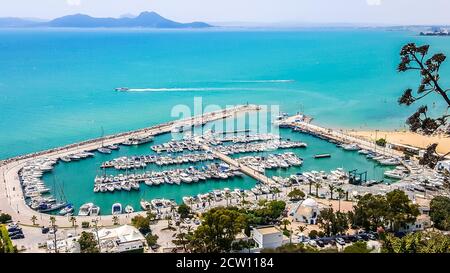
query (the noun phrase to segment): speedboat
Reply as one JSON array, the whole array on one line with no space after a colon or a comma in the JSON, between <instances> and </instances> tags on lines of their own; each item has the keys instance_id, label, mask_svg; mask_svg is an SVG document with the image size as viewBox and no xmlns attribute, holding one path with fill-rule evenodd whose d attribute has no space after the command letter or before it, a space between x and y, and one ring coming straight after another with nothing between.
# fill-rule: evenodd
<instances>
[{"instance_id":1,"label":"speedboat","mask_svg":"<svg viewBox=\"0 0 450 273\"><path fill-rule=\"evenodd\" d=\"M121 148L117 145L114 144L106 146L107 149L114 150L118 150Z\"/></svg>"},{"instance_id":2,"label":"speedboat","mask_svg":"<svg viewBox=\"0 0 450 273\"><path fill-rule=\"evenodd\" d=\"M103 147L99 148L97 151L100 153L107 154L111 154L112 151L110 149Z\"/></svg>"},{"instance_id":3,"label":"speedboat","mask_svg":"<svg viewBox=\"0 0 450 273\"><path fill-rule=\"evenodd\" d=\"M85 203L87 204L83 204L80 208L78 214L80 216L89 216L91 212L91 210L94 205L93 203Z\"/></svg>"},{"instance_id":4,"label":"speedboat","mask_svg":"<svg viewBox=\"0 0 450 273\"><path fill-rule=\"evenodd\" d=\"M117 87L119 88L115 88L115 91L125 92L129 90L129 88L127 87Z\"/></svg>"},{"instance_id":5,"label":"speedboat","mask_svg":"<svg viewBox=\"0 0 450 273\"><path fill-rule=\"evenodd\" d=\"M140 203L142 209L146 211L151 209L151 203L145 200L141 200Z\"/></svg>"},{"instance_id":6,"label":"speedboat","mask_svg":"<svg viewBox=\"0 0 450 273\"><path fill-rule=\"evenodd\" d=\"M100 215L100 207L96 205L93 205L91 209L91 211L90 215L92 216L96 216Z\"/></svg>"},{"instance_id":7,"label":"speedboat","mask_svg":"<svg viewBox=\"0 0 450 273\"><path fill-rule=\"evenodd\" d=\"M112 206L112 215L114 215L121 214L122 212L122 205L119 203L114 203Z\"/></svg>"},{"instance_id":8,"label":"speedboat","mask_svg":"<svg viewBox=\"0 0 450 273\"><path fill-rule=\"evenodd\" d=\"M66 215L73 212L74 210L74 208L72 204L68 204L67 206L60 210L58 214L62 216Z\"/></svg>"},{"instance_id":9,"label":"speedboat","mask_svg":"<svg viewBox=\"0 0 450 273\"><path fill-rule=\"evenodd\" d=\"M134 212L134 208L130 205L127 205L125 208L125 212L128 213L133 213Z\"/></svg>"}]
</instances>

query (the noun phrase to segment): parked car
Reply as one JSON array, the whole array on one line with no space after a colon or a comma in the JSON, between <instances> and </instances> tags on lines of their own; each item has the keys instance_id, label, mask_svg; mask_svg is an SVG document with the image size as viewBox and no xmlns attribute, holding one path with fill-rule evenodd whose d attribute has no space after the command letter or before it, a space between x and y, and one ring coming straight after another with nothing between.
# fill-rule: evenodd
<instances>
[{"instance_id":1,"label":"parked car","mask_svg":"<svg viewBox=\"0 0 450 273\"><path fill-rule=\"evenodd\" d=\"M325 243L321 240L317 240L316 243L319 247L324 247L325 245Z\"/></svg>"},{"instance_id":2,"label":"parked car","mask_svg":"<svg viewBox=\"0 0 450 273\"><path fill-rule=\"evenodd\" d=\"M358 236L362 237L363 240L368 241L369 239L368 235L366 234L361 234Z\"/></svg>"},{"instance_id":3,"label":"parked car","mask_svg":"<svg viewBox=\"0 0 450 273\"><path fill-rule=\"evenodd\" d=\"M22 234L17 234L10 237L11 240L20 239L22 239L26 237L21 233Z\"/></svg>"},{"instance_id":4,"label":"parked car","mask_svg":"<svg viewBox=\"0 0 450 273\"><path fill-rule=\"evenodd\" d=\"M375 240L378 238L373 234L367 234L367 235L370 240Z\"/></svg>"},{"instance_id":5,"label":"parked car","mask_svg":"<svg viewBox=\"0 0 450 273\"><path fill-rule=\"evenodd\" d=\"M47 234L49 232L49 228L47 227L42 227L42 231L41 229L42 233L43 234Z\"/></svg>"},{"instance_id":6,"label":"parked car","mask_svg":"<svg viewBox=\"0 0 450 273\"><path fill-rule=\"evenodd\" d=\"M345 240L343 238L337 237L335 240L337 244L341 245L342 246L346 244Z\"/></svg>"}]
</instances>

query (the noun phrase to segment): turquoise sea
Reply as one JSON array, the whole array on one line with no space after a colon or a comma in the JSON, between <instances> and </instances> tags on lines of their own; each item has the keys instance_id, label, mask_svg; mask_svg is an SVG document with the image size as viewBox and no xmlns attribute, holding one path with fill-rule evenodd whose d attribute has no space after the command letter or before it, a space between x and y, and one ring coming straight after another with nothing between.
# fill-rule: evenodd
<instances>
[{"instance_id":1,"label":"turquoise sea","mask_svg":"<svg viewBox=\"0 0 450 273\"><path fill-rule=\"evenodd\" d=\"M398 54L403 44L410 42L430 44L433 52L441 51L450 55L450 40L446 37L421 37L412 32L389 31L376 29L314 30L206 30L202 31L118 30L72 30L39 29L7 30L0 30L0 159L54 147L100 136L103 128L105 134L109 134L149 126L173 119L170 109L177 104L193 105L193 98L201 96L204 105L215 104L222 106L247 103L279 105L282 111L291 113L303 111L314 117L316 123L330 127L365 129L390 129L403 128L405 119L413 110L398 106L396 100L403 90L409 87L415 88L419 81L415 73L400 74L395 70L399 60ZM77 206L90 200L101 206L104 213L109 213L111 204L117 201L137 207L140 198L168 197L180 201L182 196L225 187L251 188L255 182L248 178L222 182L177 186L168 185L147 189L144 184L141 191L133 193L93 194L92 183L100 162L121 155L150 154L149 144L138 148L123 148L109 156L99 155L92 159L70 164L59 164L54 172L57 181L63 184L66 197ZM384 170L368 161L362 156L337 149L331 144L308 136L282 131L289 137L307 142L311 146L306 150L296 150L305 160L304 167L290 172L314 169L330 170L339 167L369 171L370 178L380 179ZM320 152L334 153L332 159L317 161L309 157ZM121 86L148 90L144 92L117 92L113 89ZM441 71L441 75L450 75L450 65L446 64ZM51 187L53 179L52 173L44 178ZM161 136L156 142L168 141L171 136ZM443 81L449 86L450 77L443 77Z\"/></svg>"}]
</instances>

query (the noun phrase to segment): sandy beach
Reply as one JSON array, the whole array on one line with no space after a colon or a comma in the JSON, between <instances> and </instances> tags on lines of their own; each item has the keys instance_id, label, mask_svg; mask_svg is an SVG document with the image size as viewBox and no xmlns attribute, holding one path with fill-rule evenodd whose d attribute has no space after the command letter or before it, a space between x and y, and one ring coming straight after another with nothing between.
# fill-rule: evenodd
<instances>
[{"instance_id":1,"label":"sandy beach","mask_svg":"<svg viewBox=\"0 0 450 273\"><path fill-rule=\"evenodd\" d=\"M443 154L450 152L450 138L443 135L431 136L426 136L411 132L405 131L349 131L348 133L355 136L364 138L373 141L377 138L385 138L389 143L402 144L416 147L421 148L425 148L429 145L434 143L438 143L437 152Z\"/></svg>"}]
</instances>

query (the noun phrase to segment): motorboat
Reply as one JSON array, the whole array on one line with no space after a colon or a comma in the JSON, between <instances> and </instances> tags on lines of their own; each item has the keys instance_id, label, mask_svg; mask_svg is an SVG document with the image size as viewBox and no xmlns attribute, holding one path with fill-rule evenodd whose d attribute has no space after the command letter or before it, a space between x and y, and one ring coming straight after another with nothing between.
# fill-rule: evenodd
<instances>
[{"instance_id":1,"label":"motorboat","mask_svg":"<svg viewBox=\"0 0 450 273\"><path fill-rule=\"evenodd\" d=\"M112 153L111 149L109 149L105 147L102 147L96 150L100 153L106 154L110 154Z\"/></svg>"},{"instance_id":2,"label":"motorboat","mask_svg":"<svg viewBox=\"0 0 450 273\"><path fill-rule=\"evenodd\" d=\"M119 203L114 203L112 206L112 215L122 214L122 205Z\"/></svg>"},{"instance_id":3,"label":"motorboat","mask_svg":"<svg viewBox=\"0 0 450 273\"><path fill-rule=\"evenodd\" d=\"M124 92L129 91L129 88L127 87L119 87L114 89L116 90L114 91Z\"/></svg>"},{"instance_id":4,"label":"motorboat","mask_svg":"<svg viewBox=\"0 0 450 273\"><path fill-rule=\"evenodd\" d=\"M130 205L127 205L125 208L125 212L128 213L133 213L134 212L134 208Z\"/></svg>"},{"instance_id":5,"label":"motorboat","mask_svg":"<svg viewBox=\"0 0 450 273\"><path fill-rule=\"evenodd\" d=\"M80 208L78 214L80 216L89 216L91 212L91 210L94 205L93 203L85 203L87 204L83 204Z\"/></svg>"},{"instance_id":6,"label":"motorboat","mask_svg":"<svg viewBox=\"0 0 450 273\"><path fill-rule=\"evenodd\" d=\"M141 200L140 203L141 208L146 211L151 209L151 203L145 200Z\"/></svg>"},{"instance_id":7,"label":"motorboat","mask_svg":"<svg viewBox=\"0 0 450 273\"><path fill-rule=\"evenodd\" d=\"M96 216L100 215L100 207L96 205L94 205L91 207L91 211L90 215L92 216Z\"/></svg>"},{"instance_id":8,"label":"motorboat","mask_svg":"<svg viewBox=\"0 0 450 273\"><path fill-rule=\"evenodd\" d=\"M67 206L60 210L58 214L62 216L72 213L73 213L74 209L73 205L72 204L68 204Z\"/></svg>"}]
</instances>

